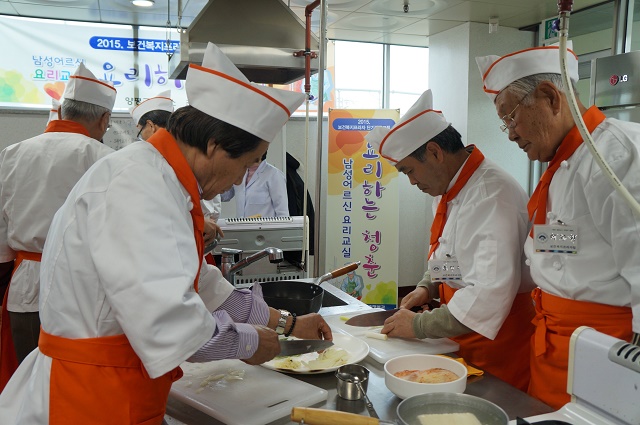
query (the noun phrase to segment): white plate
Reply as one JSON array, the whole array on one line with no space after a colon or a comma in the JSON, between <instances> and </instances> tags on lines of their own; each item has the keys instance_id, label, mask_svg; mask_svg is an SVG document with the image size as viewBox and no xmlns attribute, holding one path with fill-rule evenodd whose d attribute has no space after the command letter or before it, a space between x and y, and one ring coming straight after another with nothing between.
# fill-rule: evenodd
<instances>
[{"instance_id":1,"label":"white plate","mask_svg":"<svg viewBox=\"0 0 640 425\"><path fill-rule=\"evenodd\" d=\"M349 356L346 364L356 363L364 359L369 354L369 347L367 343L359 339L349 335L340 334L334 332L333 337L334 347L343 349L347 352ZM281 372L297 374L315 374L332 372L336 370L342 365L321 369L310 369L304 366L296 369L284 369L275 367L275 363L287 357L278 357L278 358L262 364L263 367ZM319 354L316 352L293 356L289 356L299 361L308 362L317 358Z\"/></svg>"}]
</instances>

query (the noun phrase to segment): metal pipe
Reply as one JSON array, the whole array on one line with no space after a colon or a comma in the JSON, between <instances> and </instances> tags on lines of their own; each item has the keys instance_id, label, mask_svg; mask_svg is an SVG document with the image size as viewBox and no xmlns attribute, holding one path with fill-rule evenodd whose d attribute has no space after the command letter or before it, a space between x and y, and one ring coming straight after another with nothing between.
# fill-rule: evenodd
<instances>
[{"instance_id":1,"label":"metal pipe","mask_svg":"<svg viewBox=\"0 0 640 425\"><path fill-rule=\"evenodd\" d=\"M305 7L306 28L305 45L305 82L304 89L308 96L309 95L311 86L310 83L311 54L311 18L313 10L320 4L320 0L316 0Z\"/></svg>"},{"instance_id":2,"label":"metal pipe","mask_svg":"<svg viewBox=\"0 0 640 425\"><path fill-rule=\"evenodd\" d=\"M319 257L321 257L320 245L321 225L320 227L321 217L326 216L322 210L322 204L321 200L322 194L322 181L323 149L322 129L323 123L324 97L324 71L326 67L326 37L327 11L328 5L327 0L321 0L321 12L319 42L319 67L318 90L318 106L317 129L316 194L315 192L316 218L314 225L315 238L314 243L314 276L320 275Z\"/></svg>"}]
</instances>

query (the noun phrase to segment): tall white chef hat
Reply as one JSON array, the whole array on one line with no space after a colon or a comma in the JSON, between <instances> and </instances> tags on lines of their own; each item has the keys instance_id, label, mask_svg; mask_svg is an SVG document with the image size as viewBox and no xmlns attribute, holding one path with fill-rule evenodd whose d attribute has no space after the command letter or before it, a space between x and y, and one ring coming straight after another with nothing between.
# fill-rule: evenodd
<instances>
[{"instance_id":1,"label":"tall white chef hat","mask_svg":"<svg viewBox=\"0 0 640 425\"><path fill-rule=\"evenodd\" d=\"M148 112L155 110L160 110L167 111L172 113L174 110L173 100L171 98L171 91L167 90L162 92L155 96L147 99L131 109L130 112L136 126L139 122L141 117Z\"/></svg>"},{"instance_id":2,"label":"tall white chef hat","mask_svg":"<svg viewBox=\"0 0 640 425\"><path fill-rule=\"evenodd\" d=\"M476 61L483 79L483 89L492 101L495 101L495 97L505 88L513 82L527 76L543 73L561 73L558 45L551 45L517 51L500 57L495 55L476 57ZM567 60L570 78L574 83L579 80L578 69L578 57L572 49L572 41L567 41Z\"/></svg>"},{"instance_id":3,"label":"tall white chef hat","mask_svg":"<svg viewBox=\"0 0 640 425\"><path fill-rule=\"evenodd\" d=\"M209 43L205 51L202 67L191 63L186 78L186 90L189 104L204 113L240 128L268 142L272 141L292 114L304 100L305 94L277 89L251 83L223 53L215 44Z\"/></svg>"},{"instance_id":4,"label":"tall white chef hat","mask_svg":"<svg viewBox=\"0 0 640 425\"><path fill-rule=\"evenodd\" d=\"M431 90L426 90L404 116L390 129L382 127L376 127L366 136L366 140L385 158L393 164L403 160L418 148L431 140L449 126L441 111L432 110L432 95Z\"/></svg>"},{"instance_id":5,"label":"tall white chef hat","mask_svg":"<svg viewBox=\"0 0 640 425\"><path fill-rule=\"evenodd\" d=\"M55 98L51 98L52 103L52 107L51 107L47 124L52 121L60 119L58 114L60 106L60 102L56 99Z\"/></svg>"},{"instance_id":6,"label":"tall white chef hat","mask_svg":"<svg viewBox=\"0 0 640 425\"><path fill-rule=\"evenodd\" d=\"M75 73L70 78L66 86L63 98L86 102L112 110L115 102L117 92L112 83L98 80L91 71L87 69L83 63L80 63Z\"/></svg>"}]
</instances>

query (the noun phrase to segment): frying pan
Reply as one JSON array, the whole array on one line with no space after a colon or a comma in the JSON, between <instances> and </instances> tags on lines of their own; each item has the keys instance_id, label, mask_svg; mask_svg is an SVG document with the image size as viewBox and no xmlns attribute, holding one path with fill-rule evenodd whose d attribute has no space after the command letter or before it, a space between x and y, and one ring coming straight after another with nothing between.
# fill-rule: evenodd
<instances>
[{"instance_id":1,"label":"frying pan","mask_svg":"<svg viewBox=\"0 0 640 425\"><path fill-rule=\"evenodd\" d=\"M479 397L466 394L454 393L437 392L417 395L408 398L402 401L397 407L397 415L402 425L420 425L419 415L426 414L463 413L472 413L484 425L508 425L509 419L503 409L492 403Z\"/></svg>"},{"instance_id":2,"label":"frying pan","mask_svg":"<svg viewBox=\"0 0 640 425\"><path fill-rule=\"evenodd\" d=\"M296 280L270 281L261 283L263 295L264 299L269 306L277 309L284 309L299 316L311 313L316 313L321 309L324 291L319 285L324 281L341 276L358 268L360 261L352 263L321 276L313 283Z\"/></svg>"}]
</instances>

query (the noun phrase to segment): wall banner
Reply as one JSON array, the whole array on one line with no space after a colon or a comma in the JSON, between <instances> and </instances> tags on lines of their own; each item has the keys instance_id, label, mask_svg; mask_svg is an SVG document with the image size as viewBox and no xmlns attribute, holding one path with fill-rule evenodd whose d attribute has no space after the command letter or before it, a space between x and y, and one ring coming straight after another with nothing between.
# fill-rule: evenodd
<instances>
[{"instance_id":1,"label":"wall banner","mask_svg":"<svg viewBox=\"0 0 640 425\"><path fill-rule=\"evenodd\" d=\"M172 42L166 43L166 28L137 27L123 25L89 24L78 22L35 19L0 16L0 38L11 41L3 45L3 60L0 66L0 107L19 108L51 108L51 97L59 99L71 74L75 71L79 63L83 61L98 79L112 82L118 91L114 111L128 113L129 109L148 97L152 97L165 90L171 90L177 108L186 104L186 94L184 90L184 81L168 79L168 54L179 49L178 35L174 33Z\"/></svg>"},{"instance_id":2,"label":"wall banner","mask_svg":"<svg viewBox=\"0 0 640 425\"><path fill-rule=\"evenodd\" d=\"M364 138L376 126L391 128L399 118L399 111L390 109L370 110L329 109L328 155L328 174L325 270L331 270L351 262L360 261L361 265L356 271L333 280L332 284L371 306L391 309L397 307L398 269L398 241L399 212L397 170L378 154Z\"/></svg>"}]
</instances>

